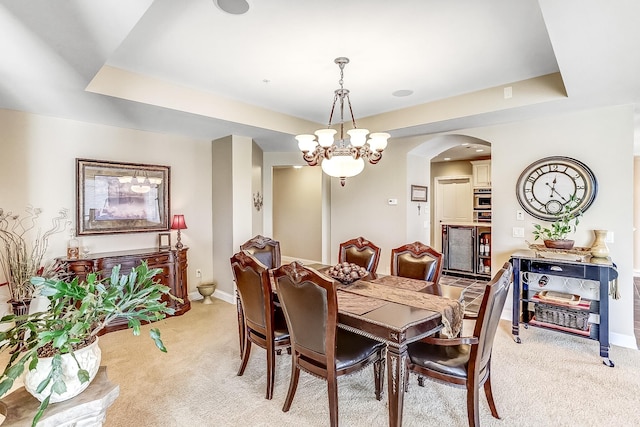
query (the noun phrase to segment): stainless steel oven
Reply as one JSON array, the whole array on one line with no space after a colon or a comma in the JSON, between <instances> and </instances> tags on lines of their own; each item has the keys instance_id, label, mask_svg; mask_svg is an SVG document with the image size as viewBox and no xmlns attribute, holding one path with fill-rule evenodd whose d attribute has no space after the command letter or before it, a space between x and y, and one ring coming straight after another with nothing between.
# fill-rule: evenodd
<instances>
[{"instance_id":1,"label":"stainless steel oven","mask_svg":"<svg viewBox=\"0 0 640 427\"><path fill-rule=\"evenodd\" d=\"M474 210L491 210L491 193L485 192L478 192L474 192L473 207Z\"/></svg>"}]
</instances>

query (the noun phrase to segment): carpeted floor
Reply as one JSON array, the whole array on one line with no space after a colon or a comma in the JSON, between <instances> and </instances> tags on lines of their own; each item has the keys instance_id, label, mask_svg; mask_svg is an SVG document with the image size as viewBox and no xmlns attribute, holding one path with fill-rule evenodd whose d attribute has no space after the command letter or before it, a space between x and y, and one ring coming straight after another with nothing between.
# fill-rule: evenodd
<instances>
[{"instance_id":1,"label":"carpeted floor","mask_svg":"<svg viewBox=\"0 0 640 427\"><path fill-rule=\"evenodd\" d=\"M265 351L255 346L244 376L235 375L240 362L235 306L216 299L212 306L193 301L191 312L157 323L169 352L165 354L158 351L148 336L149 325L143 327L142 337L134 337L129 330L111 333L99 338L103 354L102 364L106 366L109 378L120 387L120 396L108 410L105 427L149 426L154 427L230 426L249 427L284 426L311 427L328 425L328 407L326 383L303 372L291 410L287 414L281 411L288 385L290 370L290 356L284 354L276 358L276 380L273 400L264 399L266 384ZM616 364L615 368L604 367L598 354L598 342L535 328L521 329L522 345L512 340L510 322L502 321L496 335L493 356L493 379L494 393L502 420L492 419L483 392L480 393L480 417L482 426L640 426L640 351L612 346L611 358ZM412 375L404 409L404 426L467 426L465 390L429 381L424 388L418 387L416 377ZM387 425L388 417L386 391L382 401L375 400L372 367L353 375L339 378L339 420L342 427L374 427Z\"/></svg>"},{"instance_id":2,"label":"carpeted floor","mask_svg":"<svg viewBox=\"0 0 640 427\"><path fill-rule=\"evenodd\" d=\"M163 354L156 350L148 337L132 337L128 330L102 336L103 364L107 366L110 379L120 385L120 396L108 412L105 427L144 426L328 426L326 383L303 373L291 410L287 414L280 411L288 385L290 362L288 355L278 356L274 400L265 400L265 351L255 347L244 376L238 377L239 356L235 307L216 299L215 304L206 306L194 300L192 310L183 316L158 323L170 353ZM493 357L493 376L494 392L503 420L492 419L483 392L480 399L481 423L485 426L631 426L640 424L640 409L636 403L640 392L640 352L614 346L610 352L616 368L605 367L600 361L597 342L534 328L521 331L523 344L516 344L511 337L511 323L503 321L496 336ZM430 382L424 388L418 387L415 376L411 376L409 391L405 398L404 426L467 426L465 390ZM374 399L372 368L339 380L339 425L373 427L387 425L386 395L381 402Z\"/></svg>"}]
</instances>

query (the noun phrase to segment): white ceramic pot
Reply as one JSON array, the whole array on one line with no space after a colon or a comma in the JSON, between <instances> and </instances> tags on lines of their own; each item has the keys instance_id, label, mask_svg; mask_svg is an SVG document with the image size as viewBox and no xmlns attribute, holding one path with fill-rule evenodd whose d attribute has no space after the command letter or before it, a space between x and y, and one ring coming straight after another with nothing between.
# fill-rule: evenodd
<instances>
[{"instance_id":1,"label":"white ceramic pot","mask_svg":"<svg viewBox=\"0 0 640 427\"><path fill-rule=\"evenodd\" d=\"M50 403L54 403L64 401L72 398L79 394L87 388L96 375L100 366L101 358L101 351L98 345L98 338L93 343L88 346L74 352L76 358L81 367L89 372L89 382L81 383L77 375L79 368L72 356L68 354L62 355L62 362L63 376L67 389L66 393L60 394L54 393L50 399ZM26 390L40 401L44 400L49 394L52 386L52 382L40 393L36 392L38 386L46 377L50 371L53 358L39 358L38 364L36 368L27 372L24 381Z\"/></svg>"}]
</instances>

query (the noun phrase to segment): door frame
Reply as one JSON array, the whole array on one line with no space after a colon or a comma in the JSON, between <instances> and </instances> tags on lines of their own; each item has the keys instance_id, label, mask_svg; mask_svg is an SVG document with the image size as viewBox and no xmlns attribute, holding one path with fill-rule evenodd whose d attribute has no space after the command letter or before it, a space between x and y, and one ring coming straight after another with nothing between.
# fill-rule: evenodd
<instances>
[{"instance_id":1,"label":"door frame","mask_svg":"<svg viewBox=\"0 0 640 427\"><path fill-rule=\"evenodd\" d=\"M451 176L442 176L434 177L433 209L432 243L432 247L438 248L439 251L442 252L442 234L441 219L439 214L438 205L439 200L438 195L442 185L442 181L459 180L468 180L470 187L473 188L472 175L455 175ZM473 220L473 216L470 219L471 222ZM469 197L473 197L471 193Z\"/></svg>"}]
</instances>

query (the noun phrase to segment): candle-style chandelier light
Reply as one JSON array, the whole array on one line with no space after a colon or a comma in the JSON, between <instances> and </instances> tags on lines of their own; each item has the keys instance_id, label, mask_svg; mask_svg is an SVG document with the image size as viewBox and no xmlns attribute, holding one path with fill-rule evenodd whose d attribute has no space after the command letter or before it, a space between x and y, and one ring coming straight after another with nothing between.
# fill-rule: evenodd
<instances>
[{"instance_id":1,"label":"candle-style chandelier light","mask_svg":"<svg viewBox=\"0 0 640 427\"><path fill-rule=\"evenodd\" d=\"M350 61L345 57L337 57L334 62L340 67L340 88L336 90L327 128L314 131L315 136L310 134L297 135L298 147L302 151L304 160L311 166L321 165L322 169L327 175L340 178L340 182L343 187L347 178L359 174L364 168L364 158L372 164L378 163L382 156L383 151L387 145L387 140L391 136L387 133L373 133L369 134L369 130L357 128L349 96L349 90L343 87L344 66ZM334 135L338 132L331 128L334 111L338 101L340 108L340 134L338 143L334 142ZM349 138L348 144L345 140L344 129L344 115L345 99L346 99L351 117L353 128L347 131Z\"/></svg>"}]
</instances>

